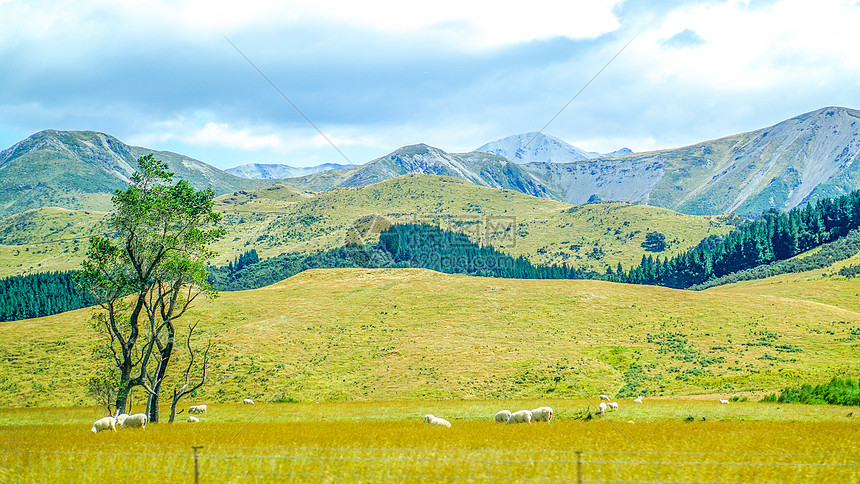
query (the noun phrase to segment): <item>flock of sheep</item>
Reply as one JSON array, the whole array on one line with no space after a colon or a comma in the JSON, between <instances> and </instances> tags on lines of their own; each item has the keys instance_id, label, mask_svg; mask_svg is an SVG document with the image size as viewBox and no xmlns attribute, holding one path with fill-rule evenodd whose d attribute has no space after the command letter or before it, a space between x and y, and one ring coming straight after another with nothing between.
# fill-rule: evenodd
<instances>
[{"instance_id":1,"label":"flock of sheep","mask_svg":"<svg viewBox=\"0 0 860 484\"><path fill-rule=\"evenodd\" d=\"M542 421L551 422L554 410L546 405L532 410L521 410L514 412L507 410L502 410L495 414L494 418L495 422L508 424L523 423L528 423ZM437 417L431 414L427 414L424 418L424 422L434 426L451 427L451 423L447 420L443 418Z\"/></svg>"},{"instance_id":2,"label":"flock of sheep","mask_svg":"<svg viewBox=\"0 0 860 484\"><path fill-rule=\"evenodd\" d=\"M138 427L144 429L148 420L146 414L140 413L131 415L125 414L120 414L115 417L111 416L104 417L96 421L91 428L91 433L97 433L104 430L109 430L117 431L116 427L118 423L121 428L130 427Z\"/></svg>"},{"instance_id":3,"label":"flock of sheep","mask_svg":"<svg viewBox=\"0 0 860 484\"><path fill-rule=\"evenodd\" d=\"M550 424L554 411L550 406L542 406L531 410L521 410L514 412L507 410L501 410L494 415L494 422L507 424L526 423L545 421ZM121 427L139 427L144 429L148 419L144 413L131 415L121 414L116 417L109 416L101 418L95 422L91 430L92 434L109 429L115 431L117 423ZM598 406L598 414L603 414L609 411L616 411L620 408L617 402L611 402L609 395L599 394L600 402ZM200 422L199 418L194 415L206 413L208 409L206 404L190 406L188 410L189 416L186 422ZM427 414L424 418L424 422L434 426L451 427L451 423L446 419ZM242 404L256 404L251 398L245 398ZM640 395L633 400L634 403L643 403L643 396ZM720 404L728 404L729 400L719 399Z\"/></svg>"},{"instance_id":4,"label":"flock of sheep","mask_svg":"<svg viewBox=\"0 0 860 484\"><path fill-rule=\"evenodd\" d=\"M514 412L507 410L502 410L495 414L494 418L495 422L508 424L517 423L528 423L540 421L551 422L553 415L553 409L547 406L543 406L532 410L521 410ZM600 394L599 396L600 402L598 406L598 414L604 414L608 411L617 411L619 408L619 403L610 401L611 399L608 395ZM424 422L432 425L446 427L451 427L451 423L443 418L437 417L431 414L427 414L424 418ZM634 403L643 404L643 396L640 395L633 399ZM719 399L720 404L728 404L729 400L723 399Z\"/></svg>"},{"instance_id":5,"label":"flock of sheep","mask_svg":"<svg viewBox=\"0 0 860 484\"><path fill-rule=\"evenodd\" d=\"M121 414L115 417L111 416L104 417L96 421L91 428L91 433L97 433L101 431L110 430L116 431L117 423L121 428L128 427L138 427L145 430L145 426L148 421L146 414L141 413L133 415ZM206 413L208 409L207 404L189 406L188 414L201 414ZM189 415L187 422L193 423L201 421L195 415ZM244 403L255 403L250 399L245 399Z\"/></svg>"}]
</instances>

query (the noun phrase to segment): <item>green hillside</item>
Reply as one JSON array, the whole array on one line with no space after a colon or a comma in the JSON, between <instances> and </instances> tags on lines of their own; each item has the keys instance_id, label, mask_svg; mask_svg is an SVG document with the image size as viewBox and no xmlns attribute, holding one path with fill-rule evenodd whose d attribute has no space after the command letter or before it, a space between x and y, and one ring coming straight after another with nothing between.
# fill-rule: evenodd
<instances>
[{"instance_id":1,"label":"green hillside","mask_svg":"<svg viewBox=\"0 0 860 484\"><path fill-rule=\"evenodd\" d=\"M375 216L384 217L396 222L428 222L452 230L467 233L476 242L489 244L514 256L524 255L535 263L566 263L579 267L604 269L606 265L616 266L619 262L628 267L639 262L645 252L641 245L650 230L665 233L669 246L663 255L678 253L712 234L723 235L731 229L734 218L685 216L665 209L619 203L589 205L576 207L547 199L531 197L511 190L498 190L475 185L455 178L413 174L399 177L362 188L340 189L316 195L285 187L220 197L215 208L224 214L224 223L230 233L216 248L222 255L221 260L229 260L254 247L263 258L285 252L306 252L343 246L349 229L359 221ZM372 230L365 241L375 241Z\"/></svg>"},{"instance_id":2,"label":"green hillside","mask_svg":"<svg viewBox=\"0 0 860 484\"><path fill-rule=\"evenodd\" d=\"M244 189L255 189L272 185L273 180L251 180L237 177L194 159L174 153L130 146L109 135L90 131L66 131L46 130L33 135L0 153L0 216L7 216L33 209L52 206L76 210L110 210L111 197L116 189L127 187L129 177L137 167L136 160L145 154L154 153L160 159L167 161L177 177L186 179L197 188L212 186L218 195Z\"/></svg>"},{"instance_id":3,"label":"green hillside","mask_svg":"<svg viewBox=\"0 0 860 484\"><path fill-rule=\"evenodd\" d=\"M19 275L35 272L74 270L79 268L88 246L89 236L105 231L103 221L107 213L87 210L70 210L53 207L35 209L0 219L0 276Z\"/></svg>"},{"instance_id":4,"label":"green hillside","mask_svg":"<svg viewBox=\"0 0 860 484\"><path fill-rule=\"evenodd\" d=\"M603 392L618 396L766 392L807 382L825 382L835 375L857 377L860 372L860 314L853 307L815 302L812 297L777 296L739 288L695 292L593 281L493 279L450 275L414 269L340 270L310 270L274 285L255 290L224 293L218 299L198 304L184 319L200 323L200 338L212 338L215 346L211 379L197 401L233 402L243 395L261 401L284 400L317 401L462 398L578 398ZM98 362L91 356L96 339L88 321L91 310L84 309L49 317L0 324L0 406L88 404L84 384ZM860 291L860 281L835 277L830 290L843 296ZM794 288L813 294L821 284L817 279Z\"/></svg>"},{"instance_id":5,"label":"green hillside","mask_svg":"<svg viewBox=\"0 0 860 484\"><path fill-rule=\"evenodd\" d=\"M334 190L320 194L279 186L253 191L239 191L216 199L216 210L224 215L223 224L229 233L214 247L221 255L212 263L222 265L253 248L264 258L287 252L310 252L343 246L350 229L357 225L367 242L375 242L375 230L365 234L366 221L376 216L395 222L429 222L451 230L467 233L474 242L491 245L514 256L524 255L534 263L562 263L603 272L608 264L613 269L620 263L626 268L637 265L646 252L642 246L646 233L654 231L665 235L668 246L661 256L673 255L691 247L707 236L727 234L737 222L737 217L707 217L683 215L662 208L615 203L574 206L509 190L499 190L475 185L455 178L415 174L403 176L365 187ZM74 252L74 242L63 239L83 235L78 232L68 233L47 216L51 210L28 212L27 216L35 222L22 229L19 219L12 217L0 220L0 249L5 257L0 260L0 274L11 275L42 270L69 270L79 267L81 252ZM8 246L28 241L58 240L55 244L33 248ZM69 220L80 218L73 226L96 216L68 215ZM39 257L32 257L31 250L39 250ZM46 227L57 228L47 234ZM4 237L7 231L16 237Z\"/></svg>"}]
</instances>

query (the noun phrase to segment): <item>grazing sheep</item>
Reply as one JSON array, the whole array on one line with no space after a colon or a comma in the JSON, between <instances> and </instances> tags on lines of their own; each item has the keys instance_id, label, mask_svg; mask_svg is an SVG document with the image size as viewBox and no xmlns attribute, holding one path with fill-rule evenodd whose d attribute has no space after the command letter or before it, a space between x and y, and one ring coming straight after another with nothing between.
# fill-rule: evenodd
<instances>
[{"instance_id":1,"label":"grazing sheep","mask_svg":"<svg viewBox=\"0 0 860 484\"><path fill-rule=\"evenodd\" d=\"M600 402L598 409L598 413L600 414L604 414L606 412L607 406L606 402Z\"/></svg>"},{"instance_id":2,"label":"grazing sheep","mask_svg":"<svg viewBox=\"0 0 860 484\"><path fill-rule=\"evenodd\" d=\"M431 414L427 414L424 418L424 422L434 426L451 427L451 423L443 418L436 417Z\"/></svg>"},{"instance_id":3,"label":"grazing sheep","mask_svg":"<svg viewBox=\"0 0 860 484\"><path fill-rule=\"evenodd\" d=\"M148 421L147 415L142 413L130 415L125 418L121 426L124 428L127 427L142 427L145 431L145 426Z\"/></svg>"},{"instance_id":4,"label":"grazing sheep","mask_svg":"<svg viewBox=\"0 0 860 484\"><path fill-rule=\"evenodd\" d=\"M95 421L91 429L91 433L97 433L101 431L110 429L116 432L116 418L108 416Z\"/></svg>"},{"instance_id":5,"label":"grazing sheep","mask_svg":"<svg viewBox=\"0 0 860 484\"><path fill-rule=\"evenodd\" d=\"M196 405L189 407L188 413L192 414L196 414L205 413L207 412L207 405L203 404L204 405Z\"/></svg>"},{"instance_id":6,"label":"grazing sheep","mask_svg":"<svg viewBox=\"0 0 860 484\"><path fill-rule=\"evenodd\" d=\"M194 416L189 416L187 420L187 422L192 423L198 422L200 421L199 418L198 418Z\"/></svg>"},{"instance_id":7,"label":"grazing sheep","mask_svg":"<svg viewBox=\"0 0 860 484\"><path fill-rule=\"evenodd\" d=\"M550 423L553 416L553 408L546 406L544 406L531 410L532 414L532 421L545 421Z\"/></svg>"},{"instance_id":8,"label":"grazing sheep","mask_svg":"<svg viewBox=\"0 0 860 484\"><path fill-rule=\"evenodd\" d=\"M722 404L728 404L729 402L729 400L725 399L719 399L719 403Z\"/></svg>"},{"instance_id":9,"label":"grazing sheep","mask_svg":"<svg viewBox=\"0 0 860 484\"><path fill-rule=\"evenodd\" d=\"M255 403L252 399L248 398L246 398L243 400L243 404L255 404Z\"/></svg>"},{"instance_id":10,"label":"grazing sheep","mask_svg":"<svg viewBox=\"0 0 860 484\"><path fill-rule=\"evenodd\" d=\"M116 416L117 424L119 424L121 427L125 421L129 416L130 415L123 413L125 414L120 414Z\"/></svg>"},{"instance_id":11,"label":"grazing sheep","mask_svg":"<svg viewBox=\"0 0 860 484\"><path fill-rule=\"evenodd\" d=\"M604 400L609 401L610 399L609 395L601 394L600 393L599 398L601 401Z\"/></svg>"},{"instance_id":12,"label":"grazing sheep","mask_svg":"<svg viewBox=\"0 0 860 484\"><path fill-rule=\"evenodd\" d=\"M617 402L609 402L608 405L608 407L612 409L612 411L617 411L619 407L619 406Z\"/></svg>"},{"instance_id":13,"label":"grazing sheep","mask_svg":"<svg viewBox=\"0 0 860 484\"><path fill-rule=\"evenodd\" d=\"M643 397L641 396L639 396L633 400L635 404L636 403L643 403Z\"/></svg>"},{"instance_id":14,"label":"grazing sheep","mask_svg":"<svg viewBox=\"0 0 860 484\"><path fill-rule=\"evenodd\" d=\"M511 416L507 423L509 424L518 423L526 423L530 424L533 419L532 411L528 410L520 410L511 414Z\"/></svg>"},{"instance_id":15,"label":"grazing sheep","mask_svg":"<svg viewBox=\"0 0 860 484\"><path fill-rule=\"evenodd\" d=\"M508 410L502 410L497 413L494 418L495 422L502 423L506 423L510 420L512 413Z\"/></svg>"}]
</instances>

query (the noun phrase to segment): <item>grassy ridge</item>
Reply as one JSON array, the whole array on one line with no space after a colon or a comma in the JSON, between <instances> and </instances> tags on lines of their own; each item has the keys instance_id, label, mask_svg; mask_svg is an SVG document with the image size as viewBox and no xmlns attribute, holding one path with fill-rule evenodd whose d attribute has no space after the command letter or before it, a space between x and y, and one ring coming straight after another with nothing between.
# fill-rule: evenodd
<instances>
[{"instance_id":1,"label":"grassy ridge","mask_svg":"<svg viewBox=\"0 0 860 484\"><path fill-rule=\"evenodd\" d=\"M19 275L34 272L62 271L79 269L88 245L88 237L104 231L103 220L107 213L87 210L70 210L52 207L23 212L0 220L0 272L1 276Z\"/></svg>"},{"instance_id":2,"label":"grassy ridge","mask_svg":"<svg viewBox=\"0 0 860 484\"><path fill-rule=\"evenodd\" d=\"M198 305L186 317L189 322L200 321L200 338L212 338L216 345L211 379L200 397L212 402L235 402L240 394L261 401L295 400L314 401L421 399L577 397L605 392L620 395L758 392L828 380L835 375L857 378L860 365L860 341L851 337L860 325L860 313L852 309L789 298L715 290L696 292L591 281L569 281L494 279L447 275L416 269L342 270L310 270L274 285L251 291L223 293L219 299ZM0 406L85 404L90 401L81 387L97 364L90 355L95 341L86 321L90 311L85 309L45 318L0 324ZM860 282L842 279L831 283L845 294L860 290Z\"/></svg>"},{"instance_id":3,"label":"grassy ridge","mask_svg":"<svg viewBox=\"0 0 860 484\"><path fill-rule=\"evenodd\" d=\"M311 252L343 246L349 229L359 220L375 214L397 222L431 222L444 228L467 233L474 242L491 245L513 256L524 255L534 263L565 263L575 267L603 271L607 264L615 268L619 262L627 269L639 263L645 251L641 246L647 232L658 231L665 234L669 246L662 256L674 255L693 246L706 236L726 234L736 222L732 217L704 217L683 215L665 209L620 203L594 204L574 207L561 202L527 196L515 191L486 188L453 178L424 175L407 175L367 187L336 190L320 194L279 186L248 192L236 192L216 199L216 210L224 215L223 225L229 233L214 247L221 255L212 263L222 266L253 247L263 259L287 252ZM18 218L0 219L0 242L11 246L0 246L0 275L15 275L35 271L78 269L86 244L85 237L76 241L64 240L97 231L98 212L69 212L68 220L56 220L56 208L27 212L28 225L23 225ZM10 245L46 240L54 243L37 247L14 247ZM367 241L374 241L374 234L370 233Z\"/></svg>"}]
</instances>

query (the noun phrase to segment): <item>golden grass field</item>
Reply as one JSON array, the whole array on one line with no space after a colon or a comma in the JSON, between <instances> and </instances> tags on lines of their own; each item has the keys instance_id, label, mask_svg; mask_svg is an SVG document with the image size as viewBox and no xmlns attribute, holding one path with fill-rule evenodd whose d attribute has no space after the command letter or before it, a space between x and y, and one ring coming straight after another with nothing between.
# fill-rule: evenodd
<instances>
[{"instance_id":1,"label":"golden grass field","mask_svg":"<svg viewBox=\"0 0 860 484\"><path fill-rule=\"evenodd\" d=\"M129 429L91 434L88 428L103 412L96 407L0 409L0 482L111 482L134 479L194 482L193 446L198 446L199 482L412 482L420 479L447 482L565 482L727 482L856 482L860 477L860 416L845 407L741 403L720 405L713 399L647 399L640 405L622 399L619 411L586 420L575 420L597 402L578 399L508 400L468 400L271 404L212 404L199 423L150 424L145 430ZM557 410L552 424L508 425L492 423L492 415L501 408L528 408L548 404ZM421 419L427 412L450 419L452 428L429 427Z\"/></svg>"}]
</instances>

